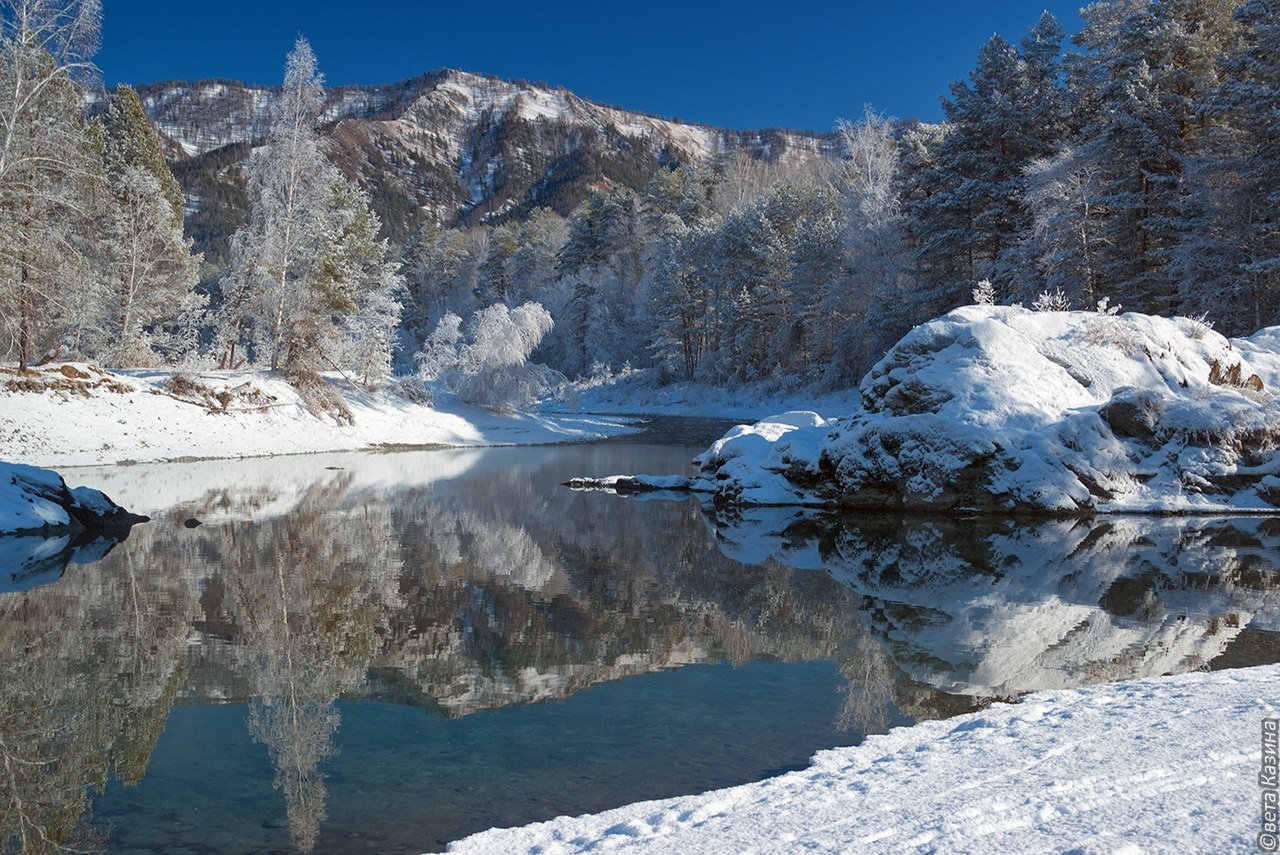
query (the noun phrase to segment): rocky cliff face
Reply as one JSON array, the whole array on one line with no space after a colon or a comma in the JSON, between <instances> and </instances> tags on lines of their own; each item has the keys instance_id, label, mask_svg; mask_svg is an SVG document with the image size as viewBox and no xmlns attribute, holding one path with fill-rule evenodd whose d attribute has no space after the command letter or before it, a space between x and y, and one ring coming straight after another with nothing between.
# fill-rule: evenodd
<instances>
[{"instance_id":1,"label":"rocky cliff face","mask_svg":"<svg viewBox=\"0 0 1280 855\"><path fill-rule=\"evenodd\" d=\"M835 154L835 137L780 130L736 131L661 119L588 101L566 90L445 69L385 86L332 88L324 118L337 163L369 190L392 238L403 239L428 217L443 223L474 222L543 205L568 214L592 187L616 183L639 188L660 165L703 163L718 154L742 151L757 158L793 163ZM243 197L235 191L241 179L238 167L268 131L276 89L219 80L154 84L138 87L189 198L189 215L198 243L219 239L242 215Z\"/></svg>"}]
</instances>

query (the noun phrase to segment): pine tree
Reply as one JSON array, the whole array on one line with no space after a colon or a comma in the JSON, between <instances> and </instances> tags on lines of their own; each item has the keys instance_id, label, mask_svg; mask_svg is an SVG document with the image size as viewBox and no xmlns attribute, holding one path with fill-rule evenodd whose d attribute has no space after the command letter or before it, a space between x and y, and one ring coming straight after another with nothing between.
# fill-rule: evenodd
<instances>
[{"instance_id":1,"label":"pine tree","mask_svg":"<svg viewBox=\"0 0 1280 855\"><path fill-rule=\"evenodd\" d=\"M1189 189L1182 211L1181 240L1173 259L1173 273L1181 288L1182 309L1188 313L1205 313L1229 333L1245 333L1280 321L1280 4L1272 0L1250 0L1241 5L1235 17L1242 28L1239 48L1222 61L1223 78L1218 88L1206 98L1198 113L1206 126L1189 161L1187 182Z\"/></svg>"},{"instance_id":2,"label":"pine tree","mask_svg":"<svg viewBox=\"0 0 1280 855\"><path fill-rule=\"evenodd\" d=\"M1084 11L1086 26L1075 40L1090 54L1076 65L1075 98L1093 112L1083 131L1081 154L1090 156L1097 171L1097 192L1092 205L1104 218L1099 230L1097 268L1103 289L1143 312L1168 313L1178 308L1179 292L1169 265L1179 239L1187 156L1193 150L1202 127L1196 108L1218 85L1218 61L1238 36L1238 26L1231 16L1236 0L1166 0L1162 2L1119 0L1094 4Z\"/></svg>"},{"instance_id":3,"label":"pine tree","mask_svg":"<svg viewBox=\"0 0 1280 855\"><path fill-rule=\"evenodd\" d=\"M175 327L182 314L198 310L204 302L194 291L198 278L199 257L192 254L192 241L184 238L180 223L175 223L172 206L154 175L143 167L127 166L109 178L113 197L113 220L106 233L110 264L106 272L107 290L102 327L106 337L99 350L105 363L112 367L147 366L156 361L156 350L175 352L182 343L162 328L165 323Z\"/></svg>"},{"instance_id":4,"label":"pine tree","mask_svg":"<svg viewBox=\"0 0 1280 855\"><path fill-rule=\"evenodd\" d=\"M1032 160L1052 154L1067 127L1057 57L1062 33L1055 20L1046 14L1023 42L1023 54L1000 36L993 36L982 49L969 81L951 84L951 97L943 101L949 127L932 155L934 167L912 212L925 287L917 298L921 312L930 316L966 302L973 282L990 277L998 284L1010 285L1017 267L1008 261L1031 219L1022 204L1025 168Z\"/></svg>"},{"instance_id":5,"label":"pine tree","mask_svg":"<svg viewBox=\"0 0 1280 855\"><path fill-rule=\"evenodd\" d=\"M159 138L151 125L140 97L135 89L121 83L109 99L107 111L103 117L104 143L103 160L108 175L116 175L131 167L144 169L156 180L165 199L171 207L174 219L179 226L182 222L184 201L181 189L164 157Z\"/></svg>"},{"instance_id":6,"label":"pine tree","mask_svg":"<svg viewBox=\"0 0 1280 855\"><path fill-rule=\"evenodd\" d=\"M487 249L484 260L479 269L479 300L482 305L510 304L513 286L512 282L511 261L518 248L517 232L512 226L501 225L490 230Z\"/></svg>"},{"instance_id":7,"label":"pine tree","mask_svg":"<svg viewBox=\"0 0 1280 855\"><path fill-rule=\"evenodd\" d=\"M324 353L327 364L354 373L364 387L373 388L382 385L389 376L402 308L399 299L405 285L395 262L390 261L387 241L378 237L382 226L372 209L368 194L342 177L335 175L331 187L332 196L321 234L323 249L316 291L331 317L319 311L309 315L316 320L304 349L309 353ZM332 324L330 317L340 318L340 325Z\"/></svg>"},{"instance_id":8,"label":"pine tree","mask_svg":"<svg viewBox=\"0 0 1280 855\"><path fill-rule=\"evenodd\" d=\"M134 89L121 85L111 98L102 125L102 162L107 185L107 223L102 233L105 292L99 329L104 336L99 348L103 361L112 366L149 365L155 361L157 349L174 352L181 339L161 327L167 322L172 331L184 314L198 311L204 301L194 293L201 258L192 255L192 242L182 236L182 194L161 152L159 140Z\"/></svg>"}]
</instances>

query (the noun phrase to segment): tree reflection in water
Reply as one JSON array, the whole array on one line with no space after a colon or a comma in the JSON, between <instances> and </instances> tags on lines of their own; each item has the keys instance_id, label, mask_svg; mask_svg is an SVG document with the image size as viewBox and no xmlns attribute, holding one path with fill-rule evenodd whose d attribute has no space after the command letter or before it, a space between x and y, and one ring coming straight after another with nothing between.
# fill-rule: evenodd
<instances>
[{"instance_id":1,"label":"tree reflection in water","mask_svg":"<svg viewBox=\"0 0 1280 855\"><path fill-rule=\"evenodd\" d=\"M17 851L100 847L107 833L90 822L92 797L112 775L129 784L141 779L172 703L247 703L249 731L270 758L296 850L315 848L326 817L325 769L340 725L339 698L372 698L421 706L448 717L569 696L594 684L696 663L834 660L845 681L837 725L855 734L884 731L896 709L920 718L950 715L1028 691L1202 668L1226 657L1239 665L1276 655L1276 644L1250 644L1248 656L1232 652L1234 642L1275 633L1279 532L1270 520L1135 519L1020 523L888 518L837 519L764 511L727 521L691 502L638 501L559 490L560 470L591 451L558 450L494 456L501 464L438 480L414 475L434 465L429 454L371 456L381 475L371 479L356 458L340 470L311 470L305 482L212 489L175 505L96 565L75 568L56 583L0 596L0 839ZM192 531L179 523L194 512L210 522Z\"/></svg>"}]
</instances>

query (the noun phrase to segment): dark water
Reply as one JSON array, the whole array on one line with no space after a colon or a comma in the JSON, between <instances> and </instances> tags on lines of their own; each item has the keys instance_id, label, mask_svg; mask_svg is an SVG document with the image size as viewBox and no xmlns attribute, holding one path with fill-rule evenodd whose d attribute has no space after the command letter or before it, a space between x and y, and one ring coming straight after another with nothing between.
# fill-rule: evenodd
<instances>
[{"instance_id":1,"label":"dark water","mask_svg":"<svg viewBox=\"0 0 1280 855\"><path fill-rule=\"evenodd\" d=\"M329 456L76 471L71 479L99 485L124 504L156 517L96 563L72 565L55 581L0 595L0 835L12 848L42 851L55 844L133 852L417 852L475 831L751 781L804 765L811 753L915 720L957 714L1034 690L1280 660L1280 524L1270 519L1140 519L1018 523L889 518L834 519L774 509L725 519L697 504L571 492L559 484L572 475L680 471L723 425L665 420L643 439L554 448Z\"/></svg>"}]
</instances>

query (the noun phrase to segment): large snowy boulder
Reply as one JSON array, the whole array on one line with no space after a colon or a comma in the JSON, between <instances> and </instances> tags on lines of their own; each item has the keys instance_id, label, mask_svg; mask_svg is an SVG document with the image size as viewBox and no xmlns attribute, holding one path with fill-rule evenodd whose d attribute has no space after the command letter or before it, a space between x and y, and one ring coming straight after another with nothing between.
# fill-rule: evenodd
<instances>
[{"instance_id":1,"label":"large snowy boulder","mask_svg":"<svg viewBox=\"0 0 1280 855\"><path fill-rule=\"evenodd\" d=\"M50 470L19 464L0 462L0 535L26 533L56 534L82 532L130 525L147 519L130 513L113 502L102 492L85 487L70 489L60 475Z\"/></svg>"},{"instance_id":2,"label":"large snowy boulder","mask_svg":"<svg viewBox=\"0 0 1280 855\"><path fill-rule=\"evenodd\" d=\"M1057 513L1112 511L1273 511L1280 508L1280 404L1280 329L1267 329L1248 339L1229 340L1193 319L1082 312L1035 312L1017 307L964 307L920 326L903 338L861 382L862 407L848 419L831 422L792 415L733 431L697 460L700 470L690 489L712 493L721 504L823 504L855 509L961 510Z\"/></svg>"}]
</instances>

